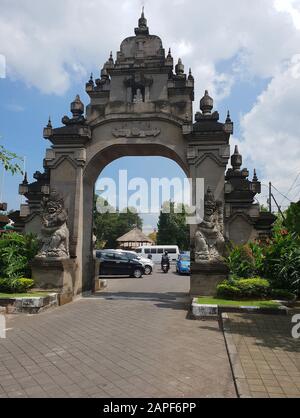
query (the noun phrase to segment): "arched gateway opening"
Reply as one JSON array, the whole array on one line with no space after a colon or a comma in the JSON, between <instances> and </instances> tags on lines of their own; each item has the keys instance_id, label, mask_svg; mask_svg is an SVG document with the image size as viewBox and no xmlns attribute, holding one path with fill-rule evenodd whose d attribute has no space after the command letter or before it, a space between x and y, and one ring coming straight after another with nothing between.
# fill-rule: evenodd
<instances>
[{"instance_id":1,"label":"arched gateway opening","mask_svg":"<svg viewBox=\"0 0 300 418\"><path fill-rule=\"evenodd\" d=\"M85 108L78 95L71 105L72 117L62 117L63 127L53 128L50 120L44 131L44 137L53 144L47 151L44 161L45 173L35 173L36 182L28 184L26 177L21 189L29 203L21 212L24 231L42 233L43 248L32 266L34 277L38 286L58 289L68 299L79 293L92 290L94 276L92 250L92 218L94 185L98 176L107 164L123 156L160 156L169 158L179 164L189 178L205 180L205 190L209 189L206 200L208 206L207 221L213 230L217 226L213 224L210 212L219 208L217 221L220 234L230 239L232 234L242 240L266 232L266 223L260 221L259 208L253 204L255 194L261 190L256 175L251 183L248 179L248 170L241 170L242 158L237 149L232 158L232 168L225 172L230 155L229 138L234 129L229 113L224 123L219 122L219 113L213 110L213 100L206 91L193 123L194 80L191 70L186 74L181 60L174 66L171 50L166 54L160 38L150 34L143 12L134 35L123 40L115 60L112 54L104 65L99 78L94 80L92 75L86 86L86 91L90 98L90 104ZM204 230L199 230L195 224L191 231L195 252L191 280L191 294L211 292L206 286L212 276L214 280L221 280L224 275L224 267L215 262L208 251L211 241ZM235 222L239 228L241 213L246 225L235 235ZM193 192L194 201L197 192L194 181Z\"/></svg>"},{"instance_id":2,"label":"arched gateway opening","mask_svg":"<svg viewBox=\"0 0 300 418\"><path fill-rule=\"evenodd\" d=\"M182 144L176 144L176 136L172 135L173 141L168 144L164 145L155 140L150 143L147 141L131 139L125 143L109 145L101 151L98 150L87 165L83 175L83 210L84 214L83 227L83 245L82 249L83 271L83 287L88 290L93 286L93 282L94 277L93 272L93 242L92 238L93 234L93 211L95 184L99 176L103 172L104 168L117 159L130 156L140 157L153 156L165 157L174 161L181 167L187 177L189 176L189 170L188 166L184 160L184 153L181 155L173 149L183 149ZM99 141L103 144L101 129L94 134L99 135ZM109 143L113 143L114 139L110 139ZM138 175L143 176L143 171Z\"/></svg>"},{"instance_id":3,"label":"arched gateway opening","mask_svg":"<svg viewBox=\"0 0 300 418\"><path fill-rule=\"evenodd\" d=\"M189 170L187 162L184 160L185 156L185 152L184 144L179 142L180 138L176 132L177 128L175 123L168 127L173 132L163 146L159 139L154 138L149 141L149 138L145 140L140 138L139 139L131 138L131 140L124 139L109 138L107 142L103 140L103 135L101 127L95 129L95 138L99 137L99 142L104 147L102 151L95 145L95 155L91 157L89 163L87 164L83 174L83 212L84 212L82 257L83 263L83 284L84 288L88 289L92 287L93 273L93 263L92 259L93 251L93 243L92 239L93 231L93 217L94 193L96 180L106 167L112 162L120 158L129 156L136 157L156 156L169 158L178 164L182 169L187 177L189 177ZM160 126L158 119L155 126ZM143 171L138 174L143 177ZM109 129L113 129L110 125Z\"/></svg>"}]
</instances>

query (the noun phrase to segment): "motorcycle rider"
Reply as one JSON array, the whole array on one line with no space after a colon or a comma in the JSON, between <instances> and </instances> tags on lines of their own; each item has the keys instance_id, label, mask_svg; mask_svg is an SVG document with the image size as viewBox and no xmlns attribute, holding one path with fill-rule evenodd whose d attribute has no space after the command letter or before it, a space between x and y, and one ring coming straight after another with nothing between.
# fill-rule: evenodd
<instances>
[{"instance_id":1,"label":"motorcycle rider","mask_svg":"<svg viewBox=\"0 0 300 418\"><path fill-rule=\"evenodd\" d=\"M168 253L166 250L165 252L162 256L161 263L161 267L163 271L163 265L167 265L168 267L168 271L170 267L170 260L168 254Z\"/></svg>"}]
</instances>

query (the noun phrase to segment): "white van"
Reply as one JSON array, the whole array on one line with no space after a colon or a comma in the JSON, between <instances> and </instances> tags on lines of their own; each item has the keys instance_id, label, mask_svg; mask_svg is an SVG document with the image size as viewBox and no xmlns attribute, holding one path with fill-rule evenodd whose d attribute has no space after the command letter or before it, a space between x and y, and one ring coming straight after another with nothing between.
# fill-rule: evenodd
<instances>
[{"instance_id":1,"label":"white van","mask_svg":"<svg viewBox=\"0 0 300 418\"><path fill-rule=\"evenodd\" d=\"M175 245L157 245L155 246L144 246L138 247L135 251L143 257L147 258L150 254L152 256L152 260L156 263L160 263L161 261L162 256L166 250L168 252L171 262L176 262L180 253L179 251L179 247Z\"/></svg>"}]
</instances>

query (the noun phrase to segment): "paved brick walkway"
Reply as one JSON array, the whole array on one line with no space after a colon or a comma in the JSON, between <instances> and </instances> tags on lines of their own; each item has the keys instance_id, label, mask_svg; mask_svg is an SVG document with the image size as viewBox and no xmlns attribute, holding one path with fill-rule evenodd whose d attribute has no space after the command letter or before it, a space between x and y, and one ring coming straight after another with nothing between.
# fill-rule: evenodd
<instances>
[{"instance_id":1,"label":"paved brick walkway","mask_svg":"<svg viewBox=\"0 0 300 418\"><path fill-rule=\"evenodd\" d=\"M259 315L231 314L227 314L228 318L224 320L225 334L229 349L235 377L237 384L239 395L243 397L261 397L265 398L282 397L295 397L300 398L300 340L292 338L291 331L292 325L290 316Z\"/></svg>"},{"instance_id":2,"label":"paved brick walkway","mask_svg":"<svg viewBox=\"0 0 300 418\"><path fill-rule=\"evenodd\" d=\"M63 307L51 310L35 316L22 316L10 317L8 321L8 338L0 341L0 397L217 397L232 397L236 396L223 336L216 321L203 322L186 320L186 295L189 285L189 278L177 276L171 272L167 275L157 274L140 280L128 279L110 280L108 290L95 297L85 298Z\"/></svg>"}]
</instances>

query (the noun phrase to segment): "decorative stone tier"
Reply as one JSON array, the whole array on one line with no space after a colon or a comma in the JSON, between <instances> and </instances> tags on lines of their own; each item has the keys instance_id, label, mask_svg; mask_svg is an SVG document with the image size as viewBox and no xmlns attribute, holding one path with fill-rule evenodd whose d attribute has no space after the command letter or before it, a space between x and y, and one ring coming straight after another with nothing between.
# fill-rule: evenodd
<instances>
[{"instance_id":1,"label":"decorative stone tier","mask_svg":"<svg viewBox=\"0 0 300 418\"><path fill-rule=\"evenodd\" d=\"M36 259L31 263L32 273L32 277L35 282L35 287L42 289L50 289L59 293L60 305L72 301L74 293L76 276L76 260L72 259L50 260L52 259Z\"/></svg>"},{"instance_id":2,"label":"decorative stone tier","mask_svg":"<svg viewBox=\"0 0 300 418\"><path fill-rule=\"evenodd\" d=\"M191 268L191 277L190 296L214 296L216 293L216 288L218 284L227 279L229 274L229 270L226 264L222 262L214 261L216 262L210 262L192 263Z\"/></svg>"}]
</instances>

